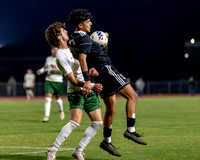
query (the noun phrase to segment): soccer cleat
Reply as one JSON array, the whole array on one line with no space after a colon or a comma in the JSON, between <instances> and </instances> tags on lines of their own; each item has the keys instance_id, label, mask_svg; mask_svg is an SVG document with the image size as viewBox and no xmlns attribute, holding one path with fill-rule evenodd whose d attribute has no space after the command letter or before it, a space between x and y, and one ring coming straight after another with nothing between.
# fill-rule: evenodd
<instances>
[{"instance_id":1,"label":"soccer cleat","mask_svg":"<svg viewBox=\"0 0 200 160\"><path fill-rule=\"evenodd\" d=\"M103 140L100 145L100 149L101 148L111 154L115 156L121 157L121 154L117 152L115 148L112 144L113 143L108 143L104 140Z\"/></svg>"},{"instance_id":2,"label":"soccer cleat","mask_svg":"<svg viewBox=\"0 0 200 160\"><path fill-rule=\"evenodd\" d=\"M43 122L48 122L49 121L49 117L47 117L45 116L42 121Z\"/></svg>"},{"instance_id":3,"label":"soccer cleat","mask_svg":"<svg viewBox=\"0 0 200 160\"><path fill-rule=\"evenodd\" d=\"M51 151L53 150L48 149L46 153L47 157L47 160L55 160L56 156L56 151Z\"/></svg>"},{"instance_id":4,"label":"soccer cleat","mask_svg":"<svg viewBox=\"0 0 200 160\"><path fill-rule=\"evenodd\" d=\"M124 133L124 137L133 141L136 143L143 145L147 145L147 143L139 137L141 137L142 136L135 132L129 132L127 129Z\"/></svg>"},{"instance_id":5,"label":"soccer cleat","mask_svg":"<svg viewBox=\"0 0 200 160\"><path fill-rule=\"evenodd\" d=\"M60 118L62 121L65 117L65 114L62 110L62 112L60 112Z\"/></svg>"},{"instance_id":6,"label":"soccer cleat","mask_svg":"<svg viewBox=\"0 0 200 160\"><path fill-rule=\"evenodd\" d=\"M72 154L72 157L76 158L78 160L85 160L83 156L83 152L79 150L75 149Z\"/></svg>"}]
</instances>

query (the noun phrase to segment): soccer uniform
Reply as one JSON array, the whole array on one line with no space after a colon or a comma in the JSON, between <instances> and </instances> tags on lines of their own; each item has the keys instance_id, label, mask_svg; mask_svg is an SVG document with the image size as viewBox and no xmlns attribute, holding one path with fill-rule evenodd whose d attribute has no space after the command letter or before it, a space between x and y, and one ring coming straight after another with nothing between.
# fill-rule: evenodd
<instances>
[{"instance_id":1,"label":"soccer uniform","mask_svg":"<svg viewBox=\"0 0 200 160\"><path fill-rule=\"evenodd\" d=\"M46 58L46 61L44 67L40 69L39 70L41 74L45 72L47 72L47 74L45 80L45 86L44 88L45 94L50 93L56 96L56 97L60 97L62 95L63 87L63 79L62 72L58 69L53 68L52 66L57 66L56 61L56 57L50 56Z\"/></svg>"},{"instance_id":2,"label":"soccer uniform","mask_svg":"<svg viewBox=\"0 0 200 160\"><path fill-rule=\"evenodd\" d=\"M24 85L25 89L32 89L34 87L35 83L35 76L32 72L32 74L27 74L29 73L25 74L24 79L24 83L25 81Z\"/></svg>"},{"instance_id":3,"label":"soccer uniform","mask_svg":"<svg viewBox=\"0 0 200 160\"><path fill-rule=\"evenodd\" d=\"M79 108L83 110L84 109L87 113L95 110L102 107L101 106L100 101L99 101L97 93L93 91L87 96L83 95L81 88L82 87L73 86L68 80L68 90L67 88L68 96L68 100L70 105L70 109L75 108ZM84 81L84 79L82 73L80 64L78 60L74 58L70 50L71 49L58 49L56 54L57 64L59 69L61 70L65 77L70 73L73 72L75 79L79 80L80 81Z\"/></svg>"},{"instance_id":4,"label":"soccer uniform","mask_svg":"<svg viewBox=\"0 0 200 160\"><path fill-rule=\"evenodd\" d=\"M103 89L100 93L100 94L102 98L110 96L118 92L123 88L129 83L126 79L115 67L111 65L111 61L107 54L104 52L102 47L96 42L92 40L86 32L80 31L75 31L72 35L72 37L75 43L75 47L78 51L78 54L83 53L87 55L87 63L89 68L93 67L99 72L99 76L95 76L95 82L100 83L103 85Z\"/></svg>"},{"instance_id":5,"label":"soccer uniform","mask_svg":"<svg viewBox=\"0 0 200 160\"><path fill-rule=\"evenodd\" d=\"M31 74L26 73L24 77L24 85L23 83L26 93L27 99L31 99L31 97L34 97L33 89L35 85L35 76L32 72Z\"/></svg>"}]
</instances>

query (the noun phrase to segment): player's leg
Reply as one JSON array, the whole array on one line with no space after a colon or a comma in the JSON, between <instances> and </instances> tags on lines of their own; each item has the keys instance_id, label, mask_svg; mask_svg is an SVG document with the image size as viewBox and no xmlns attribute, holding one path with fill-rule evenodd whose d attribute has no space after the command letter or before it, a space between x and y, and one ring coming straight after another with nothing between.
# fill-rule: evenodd
<instances>
[{"instance_id":1,"label":"player's leg","mask_svg":"<svg viewBox=\"0 0 200 160\"><path fill-rule=\"evenodd\" d=\"M82 111L84 107L85 99L81 91L80 93L74 92L76 93L68 93L68 99L70 107L71 119L71 121L63 127L63 128L56 139L53 146L49 149L47 151L47 160L52 160L54 160L56 153L61 144L62 144L72 131L78 127L81 122L82 116ZM48 159L48 155L50 158ZM54 158L51 158L52 157Z\"/></svg>"},{"instance_id":2,"label":"player's leg","mask_svg":"<svg viewBox=\"0 0 200 160\"><path fill-rule=\"evenodd\" d=\"M48 81L45 81L44 91L45 93L45 103L44 107L45 111L44 115L43 122L48 122L49 120L51 107L51 103L54 91L52 87L52 82Z\"/></svg>"},{"instance_id":3,"label":"player's leg","mask_svg":"<svg viewBox=\"0 0 200 160\"><path fill-rule=\"evenodd\" d=\"M88 114L91 120L91 124L89 126L85 131L83 137L78 145L74 151L73 150L72 156L78 159L79 160L84 160L83 153L82 155L84 148L85 150L85 148L89 143L93 137L94 137L101 126L102 124L101 113L101 109L98 109L89 113Z\"/></svg>"},{"instance_id":4,"label":"player's leg","mask_svg":"<svg viewBox=\"0 0 200 160\"><path fill-rule=\"evenodd\" d=\"M103 98L104 102L106 106L106 111L104 117L104 130L103 128L104 139L101 143L100 146L100 148L104 149L104 150L113 155L118 156L119 156L120 158L121 154L117 152L114 146L112 145L111 140L112 126L113 120L116 110L116 95L114 95L107 97Z\"/></svg>"},{"instance_id":5,"label":"player's leg","mask_svg":"<svg viewBox=\"0 0 200 160\"><path fill-rule=\"evenodd\" d=\"M34 94L33 89L30 89L30 93L31 99L34 98Z\"/></svg>"},{"instance_id":6,"label":"player's leg","mask_svg":"<svg viewBox=\"0 0 200 160\"><path fill-rule=\"evenodd\" d=\"M44 107L45 111L44 115L43 122L48 122L49 121L51 106L52 96L54 96L50 93L47 93L45 96L45 103Z\"/></svg>"},{"instance_id":7,"label":"player's leg","mask_svg":"<svg viewBox=\"0 0 200 160\"><path fill-rule=\"evenodd\" d=\"M63 102L61 98L62 93L63 89L63 84L59 82L54 82L54 87L55 91L54 91L56 99L56 103L58 104L60 114L60 118L62 121L65 117L65 114L63 108Z\"/></svg>"},{"instance_id":8,"label":"player's leg","mask_svg":"<svg viewBox=\"0 0 200 160\"><path fill-rule=\"evenodd\" d=\"M129 84L124 87L124 88L119 91L120 95L127 99L126 107L127 123L127 129L124 134L124 137L134 141L135 142L139 144L141 144L146 145L147 143L141 139L139 134L136 133L135 128L135 117L136 107L138 96L137 94L131 86L130 84Z\"/></svg>"},{"instance_id":9,"label":"player's leg","mask_svg":"<svg viewBox=\"0 0 200 160\"><path fill-rule=\"evenodd\" d=\"M107 97L103 99L104 101L104 103L106 107L106 111L104 117L104 140L109 143L111 142L111 138L112 126L113 120L116 110L116 96L114 93L114 95Z\"/></svg>"},{"instance_id":10,"label":"player's leg","mask_svg":"<svg viewBox=\"0 0 200 160\"><path fill-rule=\"evenodd\" d=\"M58 104L60 113L60 118L62 121L65 117L65 115L63 107L63 102L61 98L62 97L56 97L56 103Z\"/></svg>"},{"instance_id":11,"label":"player's leg","mask_svg":"<svg viewBox=\"0 0 200 160\"><path fill-rule=\"evenodd\" d=\"M32 89L31 88L26 90L27 92L27 99L30 100L34 97L34 95Z\"/></svg>"},{"instance_id":12,"label":"player's leg","mask_svg":"<svg viewBox=\"0 0 200 160\"><path fill-rule=\"evenodd\" d=\"M27 100L30 100L31 99L29 89L26 89L26 96Z\"/></svg>"},{"instance_id":13,"label":"player's leg","mask_svg":"<svg viewBox=\"0 0 200 160\"><path fill-rule=\"evenodd\" d=\"M57 152L59 148L62 144L67 138L71 133L74 130L80 125L82 117L82 110L78 108L75 108L70 110L71 115L71 119L70 122L65 125L61 130L54 143L53 142L53 146L47 150L47 160L54 160L56 156L56 152Z\"/></svg>"},{"instance_id":14,"label":"player's leg","mask_svg":"<svg viewBox=\"0 0 200 160\"><path fill-rule=\"evenodd\" d=\"M76 148L73 152L72 156L73 156L78 159L83 160L84 160L82 153L85 148L89 143L93 137L94 137L101 126L102 125L101 108L100 110L101 106L100 101L99 102L98 95L96 93L92 92L87 97L87 99L85 105L85 110L87 113L91 121L91 123L87 129L85 131L83 137L80 142Z\"/></svg>"}]
</instances>

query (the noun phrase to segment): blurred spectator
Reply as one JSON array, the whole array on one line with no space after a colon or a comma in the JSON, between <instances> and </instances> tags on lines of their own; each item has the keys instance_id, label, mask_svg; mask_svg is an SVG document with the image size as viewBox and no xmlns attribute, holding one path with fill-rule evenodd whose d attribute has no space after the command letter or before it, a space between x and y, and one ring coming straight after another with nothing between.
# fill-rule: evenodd
<instances>
[{"instance_id":1,"label":"blurred spectator","mask_svg":"<svg viewBox=\"0 0 200 160\"><path fill-rule=\"evenodd\" d=\"M130 77L128 77L126 78L128 82L129 82L132 87L133 87L133 85Z\"/></svg>"},{"instance_id":2,"label":"blurred spectator","mask_svg":"<svg viewBox=\"0 0 200 160\"><path fill-rule=\"evenodd\" d=\"M135 83L136 89L136 93L139 95L137 96L142 96L144 92L145 83L142 78L143 77L139 77L138 80L137 79Z\"/></svg>"},{"instance_id":3,"label":"blurred spectator","mask_svg":"<svg viewBox=\"0 0 200 160\"><path fill-rule=\"evenodd\" d=\"M28 69L26 75L25 73L23 87L25 90L27 99L30 100L33 98L34 98L33 88L35 87L35 73L34 75L32 69Z\"/></svg>"},{"instance_id":4,"label":"blurred spectator","mask_svg":"<svg viewBox=\"0 0 200 160\"><path fill-rule=\"evenodd\" d=\"M16 96L16 85L17 83L13 75L11 75L10 78L9 78L6 86L7 96Z\"/></svg>"},{"instance_id":5,"label":"blurred spectator","mask_svg":"<svg viewBox=\"0 0 200 160\"><path fill-rule=\"evenodd\" d=\"M193 76L191 76L190 78L189 76L188 83L188 91L190 96L194 96L195 94L195 81Z\"/></svg>"}]
</instances>

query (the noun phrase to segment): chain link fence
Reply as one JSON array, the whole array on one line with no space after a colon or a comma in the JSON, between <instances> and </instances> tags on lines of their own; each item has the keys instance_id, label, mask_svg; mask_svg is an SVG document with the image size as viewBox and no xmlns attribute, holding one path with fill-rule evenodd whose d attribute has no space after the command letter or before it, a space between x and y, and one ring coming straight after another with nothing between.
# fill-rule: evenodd
<instances>
[{"instance_id":1,"label":"chain link fence","mask_svg":"<svg viewBox=\"0 0 200 160\"><path fill-rule=\"evenodd\" d=\"M183 94L188 93L188 82L186 81L146 81L145 83L144 94ZM23 87L23 83L22 82L18 82L17 84L12 86L8 86L7 83L0 82L0 96L25 96L25 91ZM34 91L35 96L44 96L44 83L42 82L38 82L35 84ZM200 93L200 81L195 81L195 93ZM64 85L63 96L66 96L67 92L67 85L65 82ZM135 86L133 82L132 85L135 90Z\"/></svg>"}]
</instances>

